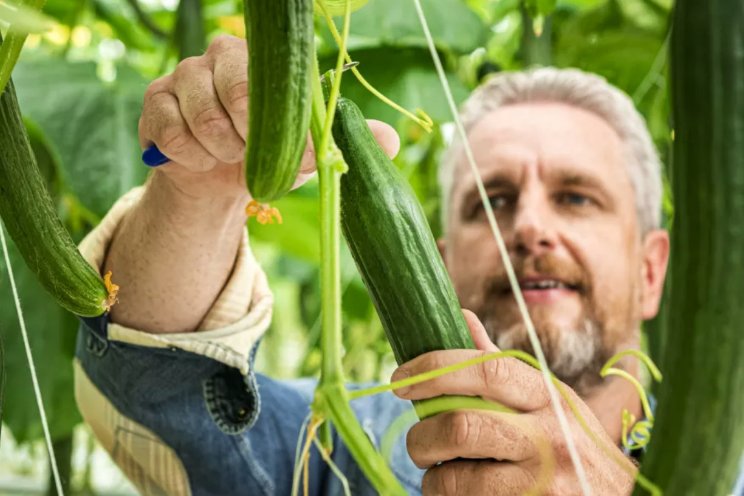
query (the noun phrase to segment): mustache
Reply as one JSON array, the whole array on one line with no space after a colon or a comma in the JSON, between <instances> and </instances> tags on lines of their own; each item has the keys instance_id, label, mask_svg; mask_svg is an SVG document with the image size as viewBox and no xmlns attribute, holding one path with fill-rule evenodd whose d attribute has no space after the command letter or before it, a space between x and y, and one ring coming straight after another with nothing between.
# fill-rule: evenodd
<instances>
[{"instance_id":1,"label":"mustache","mask_svg":"<svg viewBox=\"0 0 744 496\"><path fill-rule=\"evenodd\" d=\"M561 259L550 253L543 255L512 258L512 262L516 276L519 281L531 278L553 279L561 282L570 288L582 293L588 293L591 288L590 279L585 270L575 263L570 261ZM489 281L486 288L489 293L496 294L511 293L511 288L506 271L502 265Z\"/></svg>"}]
</instances>

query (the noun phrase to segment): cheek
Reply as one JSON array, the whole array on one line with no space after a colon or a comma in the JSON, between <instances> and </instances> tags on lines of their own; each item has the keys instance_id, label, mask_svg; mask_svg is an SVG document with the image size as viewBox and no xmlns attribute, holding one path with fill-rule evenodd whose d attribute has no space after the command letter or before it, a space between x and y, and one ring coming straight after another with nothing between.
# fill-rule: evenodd
<instances>
[{"instance_id":1,"label":"cheek","mask_svg":"<svg viewBox=\"0 0 744 496\"><path fill-rule=\"evenodd\" d=\"M492 238L482 232L483 228L467 226L462 226L451 231L447 246L446 259L447 268L461 303L465 308L476 309L480 304L485 295L488 281L492 280L494 274L500 265L497 245Z\"/></svg>"},{"instance_id":2,"label":"cheek","mask_svg":"<svg viewBox=\"0 0 744 496\"><path fill-rule=\"evenodd\" d=\"M579 261L590 280L593 294L591 296L599 311L608 311L612 312L625 310L632 295L637 281L637 267L633 264L638 258L638 253L632 242L634 238L628 236L626 231L610 224L600 227L576 232L567 243L575 259Z\"/></svg>"}]
</instances>

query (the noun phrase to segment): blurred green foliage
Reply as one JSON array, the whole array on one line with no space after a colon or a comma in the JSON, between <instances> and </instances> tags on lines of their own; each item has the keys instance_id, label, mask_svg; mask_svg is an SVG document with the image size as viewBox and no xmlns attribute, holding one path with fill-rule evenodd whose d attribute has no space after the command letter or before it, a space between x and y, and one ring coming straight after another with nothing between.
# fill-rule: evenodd
<instances>
[{"instance_id":1,"label":"blurred green foliage","mask_svg":"<svg viewBox=\"0 0 744 496\"><path fill-rule=\"evenodd\" d=\"M244 35L241 0L89 0L83 1L49 0L43 11L58 23L44 35L31 35L13 75L39 163L47 178L61 217L77 242L91 229L120 195L143 181L148 170L140 163L137 122L147 82L172 70L180 57L201 54L210 38L222 33ZM424 0L423 4L440 54L444 58L455 97L460 102L489 73L547 63L577 67L600 74L631 95L648 122L662 157L667 159L670 137L666 83L666 42L671 0L495 0ZM371 0L352 17L349 51L365 77L386 95L409 110L422 108L436 121L435 129L430 135L367 92L348 74L341 91L356 101L368 117L385 120L397 128L403 145L395 161L409 179L421 201L436 235L441 234L439 195L436 172L450 116L411 2L404 0ZM312 182L277 203L286 222L281 226L250 225L251 242L276 294L275 319L260 351L259 368L279 378L315 374L319 365L319 246L317 184ZM13 263L54 438L67 440L80 418L74 405L71 368L77 320L53 304L13 252ZM354 381L385 380L394 362L377 317L347 251L342 256L345 368ZM42 434L4 263L0 267L0 334L5 346L7 380L4 421L21 442L36 439ZM322 69L330 68L338 53L322 19L317 19L317 43ZM649 336L652 350L659 346L653 333ZM537 23L528 14L542 16Z\"/></svg>"}]
</instances>

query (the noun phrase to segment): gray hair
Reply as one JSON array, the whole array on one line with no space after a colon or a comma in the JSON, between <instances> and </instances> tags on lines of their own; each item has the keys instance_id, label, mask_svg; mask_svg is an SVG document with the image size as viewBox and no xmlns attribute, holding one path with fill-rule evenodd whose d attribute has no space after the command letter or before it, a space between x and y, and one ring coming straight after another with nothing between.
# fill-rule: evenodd
<instances>
[{"instance_id":1,"label":"gray hair","mask_svg":"<svg viewBox=\"0 0 744 496\"><path fill-rule=\"evenodd\" d=\"M461 108L460 114L466 133L486 114L500 107L512 104L542 101L548 101L568 104L592 112L605 120L617 133L622 141L627 159L627 169L635 194L635 201L639 227L642 234L660 226L662 193L661 163L649 132L642 117L636 109L632 101L625 93L611 85L602 77L575 69L561 69L546 67L520 72L497 73L474 91ZM456 134L452 143L445 153L439 171L439 179L442 196L442 224L446 232L448 221L449 204L454 181L456 166L462 154L462 142Z\"/></svg>"}]
</instances>

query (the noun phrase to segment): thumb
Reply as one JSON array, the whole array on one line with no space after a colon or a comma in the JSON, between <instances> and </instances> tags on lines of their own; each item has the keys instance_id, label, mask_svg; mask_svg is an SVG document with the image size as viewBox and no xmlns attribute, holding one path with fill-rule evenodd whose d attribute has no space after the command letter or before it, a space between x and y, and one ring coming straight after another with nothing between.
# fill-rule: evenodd
<instances>
[{"instance_id":1,"label":"thumb","mask_svg":"<svg viewBox=\"0 0 744 496\"><path fill-rule=\"evenodd\" d=\"M475 345L478 350L491 352L499 350L489 337L483 325L478 318L472 311L463 308L463 313Z\"/></svg>"}]
</instances>

